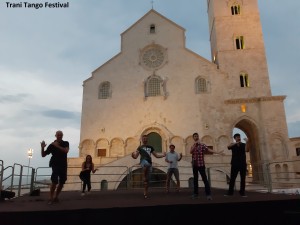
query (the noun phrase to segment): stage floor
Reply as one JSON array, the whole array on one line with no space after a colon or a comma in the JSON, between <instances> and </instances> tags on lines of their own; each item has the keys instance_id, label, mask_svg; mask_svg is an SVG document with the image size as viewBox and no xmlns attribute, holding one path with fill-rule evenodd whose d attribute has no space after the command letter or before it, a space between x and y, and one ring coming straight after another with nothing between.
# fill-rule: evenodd
<instances>
[{"instance_id":1,"label":"stage floor","mask_svg":"<svg viewBox=\"0 0 300 225\"><path fill-rule=\"evenodd\" d=\"M146 219L147 223L142 224L173 224L177 222L187 223L188 222L193 222L197 214L204 216L202 220L213 224L224 223L235 224L233 221L229 222L232 216L246 216L245 221L236 224L251 224L256 221L260 224L259 221L265 224L279 224L281 225L300 224L300 195L295 195L264 193L252 191L247 192L247 198L242 197L236 192L234 196L224 197L225 190L212 189L212 201L206 199L203 188L199 188L199 199L191 199L192 189L182 189L179 193L172 190L167 194L161 189L149 188L149 199L144 199L142 189L105 191L92 191L90 195L81 196L81 191L62 191L59 203L48 205L47 203L49 192L41 192L40 196L32 196L26 195L5 201L0 203L0 211L1 225L30 224L54 224L57 218L61 221L72 225L86 223L85 220L91 220L91 222L105 221L105 224L116 224L117 222L128 221L128 225L140 224L141 220ZM169 221L170 215L166 215L166 213L174 214Z\"/></svg>"},{"instance_id":2,"label":"stage floor","mask_svg":"<svg viewBox=\"0 0 300 225\"><path fill-rule=\"evenodd\" d=\"M181 189L179 193L172 189L168 194L164 192L164 189L158 188L149 188L149 199L144 199L142 189L126 190L100 191L91 191L90 195L81 196L81 191L62 191L60 198L60 202L49 205L47 203L49 192L41 191L40 196L32 196L26 195L19 197L0 203L0 211L3 212L22 211L67 210L90 208L103 208L126 207L152 206L161 205L192 204L211 204L247 202L268 201L300 200L300 195L277 194L256 192L252 191L247 192L247 197L242 197L236 192L233 196L225 197L225 191L218 189L212 189L212 200L208 201L205 196L203 187L199 189L199 195L198 199L192 199L192 189Z\"/></svg>"}]
</instances>

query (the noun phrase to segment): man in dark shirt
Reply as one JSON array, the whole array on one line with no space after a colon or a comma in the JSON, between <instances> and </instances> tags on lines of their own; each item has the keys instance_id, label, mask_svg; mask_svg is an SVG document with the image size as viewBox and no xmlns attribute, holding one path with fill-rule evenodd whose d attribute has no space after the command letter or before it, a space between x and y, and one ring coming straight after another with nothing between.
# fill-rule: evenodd
<instances>
[{"instance_id":1,"label":"man in dark shirt","mask_svg":"<svg viewBox=\"0 0 300 225\"><path fill-rule=\"evenodd\" d=\"M143 172L144 188L144 198L147 199L148 197L148 190L149 176L152 169L152 160L151 155L153 155L157 158L161 158L165 157L166 153L161 154L157 154L152 146L148 145L148 137L147 135L143 135L142 138L142 145L139 146L136 151L131 154L132 158L137 159L139 155L140 157L140 164L142 168Z\"/></svg>"},{"instance_id":2,"label":"man in dark shirt","mask_svg":"<svg viewBox=\"0 0 300 225\"><path fill-rule=\"evenodd\" d=\"M235 142L228 145L228 150L232 150L231 167L229 189L226 195L224 196L229 196L233 195L234 191L234 187L235 183L238 173L240 173L240 190L239 192L242 197L247 197L245 193L245 189L246 171L247 167L246 158L246 144L241 142L241 137L239 133L235 133L234 136Z\"/></svg>"},{"instance_id":3,"label":"man in dark shirt","mask_svg":"<svg viewBox=\"0 0 300 225\"><path fill-rule=\"evenodd\" d=\"M56 135L56 140L51 143L47 148L46 151L44 150L47 144L43 140L41 143L41 154L43 158L47 155L52 154L52 156L49 163L49 166L52 167L52 172L51 179L52 183L50 187L50 195L49 199L48 204L51 204L59 201L58 197L67 179L67 154L69 151L69 143L68 141L64 141L62 140L63 136L63 132L61 131L57 131L55 137Z\"/></svg>"}]
</instances>

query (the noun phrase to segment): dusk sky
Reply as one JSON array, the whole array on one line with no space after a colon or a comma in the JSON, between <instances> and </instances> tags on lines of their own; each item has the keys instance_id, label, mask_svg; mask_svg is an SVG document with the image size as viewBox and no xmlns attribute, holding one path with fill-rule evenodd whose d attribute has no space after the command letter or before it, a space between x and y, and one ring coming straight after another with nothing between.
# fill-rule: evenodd
<instances>
[{"instance_id":1,"label":"dusk sky","mask_svg":"<svg viewBox=\"0 0 300 225\"><path fill-rule=\"evenodd\" d=\"M31 163L32 167L47 166L50 157L42 158L40 154L40 141L45 140L49 145L55 138L55 131L61 129L64 133L64 140L70 141L70 150L69 157L77 157L79 153L78 147L79 143L82 100L82 82L91 76L91 72L120 52L121 43L120 34L132 25L152 8L151 0L61 0L60 3L69 2L69 8L25 8L24 3L22 8L8 8L5 0L0 0L0 82L0 134L1 138L0 147L0 160L4 161L5 167L17 163L24 165L28 164L27 151L31 147L34 151ZM286 95L285 107L289 133L289 137L300 137L299 71L300 45L298 39L300 35L300 0L279 1L269 0L258 0L259 5L271 85L273 96ZM153 0L153 6L154 10L186 29L186 47L205 58L211 61L207 13L207 0ZM34 3L46 3L41 0L33 0ZM10 3L20 3L20 1L10 1Z\"/></svg>"}]
</instances>

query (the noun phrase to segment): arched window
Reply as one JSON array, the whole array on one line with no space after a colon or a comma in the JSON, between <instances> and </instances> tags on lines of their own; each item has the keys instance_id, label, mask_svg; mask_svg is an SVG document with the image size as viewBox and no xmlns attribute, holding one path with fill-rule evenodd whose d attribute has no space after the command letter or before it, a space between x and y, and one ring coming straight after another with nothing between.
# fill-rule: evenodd
<instances>
[{"instance_id":1,"label":"arched window","mask_svg":"<svg viewBox=\"0 0 300 225\"><path fill-rule=\"evenodd\" d=\"M232 5L231 8L231 14L234 15L239 15L241 10L241 8L239 4L234 4L236 5Z\"/></svg>"},{"instance_id":2,"label":"arched window","mask_svg":"<svg viewBox=\"0 0 300 225\"><path fill-rule=\"evenodd\" d=\"M240 76L240 86L243 87L250 87L249 78L248 74L244 73L241 73Z\"/></svg>"},{"instance_id":3,"label":"arched window","mask_svg":"<svg viewBox=\"0 0 300 225\"><path fill-rule=\"evenodd\" d=\"M106 81L104 82L102 82L99 86L98 99L107 99L111 97L111 86L110 82Z\"/></svg>"},{"instance_id":4,"label":"arched window","mask_svg":"<svg viewBox=\"0 0 300 225\"><path fill-rule=\"evenodd\" d=\"M154 74L150 76L144 81L144 90L145 98L147 97L162 96L165 98L167 98L168 94L166 90L167 77L166 79L162 79L161 77Z\"/></svg>"},{"instance_id":5,"label":"arched window","mask_svg":"<svg viewBox=\"0 0 300 225\"><path fill-rule=\"evenodd\" d=\"M145 91L145 97L162 96L167 97L166 86L166 80L160 79L162 78L158 76L154 74L147 78L148 79L144 82L145 88L144 93Z\"/></svg>"},{"instance_id":6,"label":"arched window","mask_svg":"<svg viewBox=\"0 0 300 225\"><path fill-rule=\"evenodd\" d=\"M147 96L157 96L161 95L161 80L157 77L152 77L148 80L147 85Z\"/></svg>"},{"instance_id":7,"label":"arched window","mask_svg":"<svg viewBox=\"0 0 300 225\"><path fill-rule=\"evenodd\" d=\"M245 48L245 44L244 37L242 36L237 36L236 38L235 36L235 41L236 49L244 49Z\"/></svg>"},{"instance_id":8,"label":"arched window","mask_svg":"<svg viewBox=\"0 0 300 225\"><path fill-rule=\"evenodd\" d=\"M281 166L278 164L276 164L275 167L275 172L278 183L279 182L281 181L282 175Z\"/></svg>"},{"instance_id":9,"label":"arched window","mask_svg":"<svg viewBox=\"0 0 300 225\"><path fill-rule=\"evenodd\" d=\"M297 147L296 150L296 155L299 156L300 156L300 147Z\"/></svg>"},{"instance_id":10,"label":"arched window","mask_svg":"<svg viewBox=\"0 0 300 225\"><path fill-rule=\"evenodd\" d=\"M199 77L201 78L196 79L196 89L195 87L196 91L196 94L205 93L208 91L207 84L207 83L206 79Z\"/></svg>"},{"instance_id":11,"label":"arched window","mask_svg":"<svg viewBox=\"0 0 300 225\"><path fill-rule=\"evenodd\" d=\"M151 24L150 27L150 33L153 34L156 32L156 29L154 24Z\"/></svg>"},{"instance_id":12,"label":"arched window","mask_svg":"<svg viewBox=\"0 0 300 225\"><path fill-rule=\"evenodd\" d=\"M284 178L287 182L289 179L289 172L288 165L287 164L283 164L282 166Z\"/></svg>"}]
</instances>

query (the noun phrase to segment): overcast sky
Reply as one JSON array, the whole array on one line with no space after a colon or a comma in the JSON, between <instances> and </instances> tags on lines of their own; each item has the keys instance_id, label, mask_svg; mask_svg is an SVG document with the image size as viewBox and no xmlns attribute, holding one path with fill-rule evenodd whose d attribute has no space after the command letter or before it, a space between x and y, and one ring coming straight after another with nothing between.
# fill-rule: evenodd
<instances>
[{"instance_id":1,"label":"overcast sky","mask_svg":"<svg viewBox=\"0 0 300 225\"><path fill-rule=\"evenodd\" d=\"M22 8L7 8L6 1L0 0L0 118L0 160L4 161L5 166L16 164L28 165L27 150L31 147L34 151L31 165L35 167L48 165L49 157L41 158L40 153L40 141L44 140L49 144L54 140L55 131L61 129L64 133L64 139L70 142L70 150L69 157L77 157L79 153L78 148L79 142L82 99L82 82L91 76L91 72L120 52L120 34L133 24L151 9L151 0L69 0L69 8L42 9L25 8L24 3ZM289 132L290 137L300 136L299 72L300 32L299 24L300 20L300 0L277 1L271 0L259 0L259 3L272 90L273 95L286 95L285 106ZM207 59L211 60L206 4L207 0L154 0L153 8L169 19L186 29L186 47ZM45 3L41 0L34 0L33 3ZM20 1L11 1L11 3L20 3ZM67 1L61 0L61 4Z\"/></svg>"}]
</instances>

